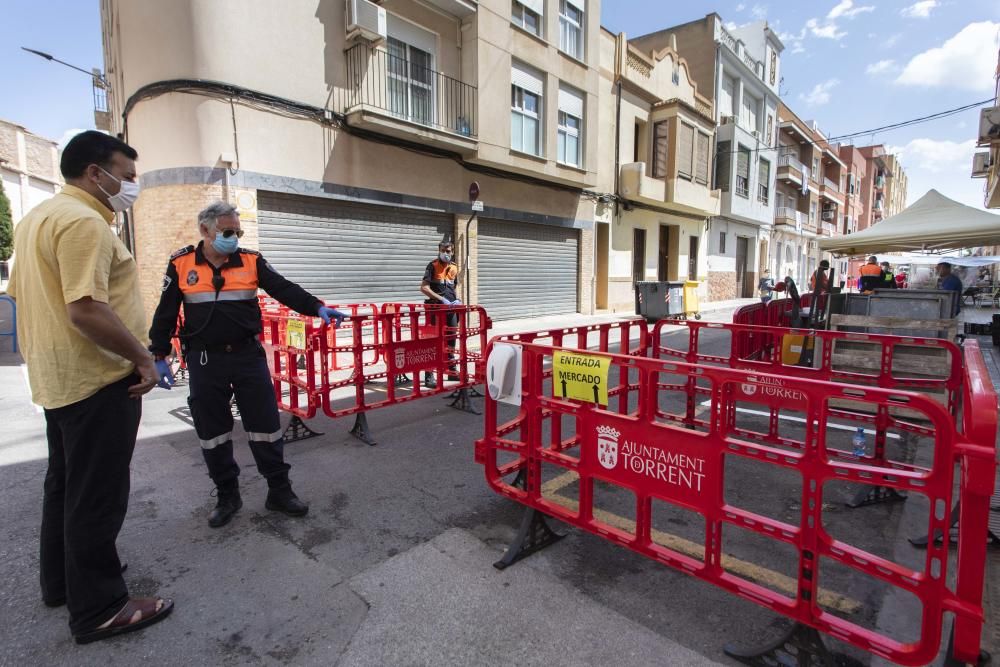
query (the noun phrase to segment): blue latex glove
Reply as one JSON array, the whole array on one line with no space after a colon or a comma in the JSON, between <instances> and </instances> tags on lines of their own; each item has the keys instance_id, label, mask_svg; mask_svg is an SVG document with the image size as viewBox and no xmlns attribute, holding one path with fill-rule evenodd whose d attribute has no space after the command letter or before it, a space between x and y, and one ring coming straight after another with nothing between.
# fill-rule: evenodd
<instances>
[{"instance_id":1,"label":"blue latex glove","mask_svg":"<svg viewBox=\"0 0 1000 667\"><path fill-rule=\"evenodd\" d=\"M448 305L459 306L457 305L462 305L462 303L460 299L456 299L456 300L448 302Z\"/></svg>"},{"instance_id":2,"label":"blue latex glove","mask_svg":"<svg viewBox=\"0 0 1000 667\"><path fill-rule=\"evenodd\" d=\"M323 320L325 325L329 325L333 319L335 321L334 328L338 328L346 317L346 315L335 309L324 306L321 306L318 311L318 316Z\"/></svg>"},{"instance_id":3,"label":"blue latex glove","mask_svg":"<svg viewBox=\"0 0 1000 667\"><path fill-rule=\"evenodd\" d=\"M175 383L175 379L169 363L165 359L155 360L155 366L160 376L157 386L170 390Z\"/></svg>"}]
</instances>

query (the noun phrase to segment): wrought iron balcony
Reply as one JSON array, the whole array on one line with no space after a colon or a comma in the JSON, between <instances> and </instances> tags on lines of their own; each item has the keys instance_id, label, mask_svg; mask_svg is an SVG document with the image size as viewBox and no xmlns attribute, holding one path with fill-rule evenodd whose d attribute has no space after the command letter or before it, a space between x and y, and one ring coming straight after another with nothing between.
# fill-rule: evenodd
<instances>
[{"instance_id":1,"label":"wrought iron balcony","mask_svg":"<svg viewBox=\"0 0 1000 667\"><path fill-rule=\"evenodd\" d=\"M356 111L375 112L394 119L471 139L477 137L477 88L422 65L415 61L360 42L347 50L347 89L344 102L345 113Z\"/></svg>"}]
</instances>

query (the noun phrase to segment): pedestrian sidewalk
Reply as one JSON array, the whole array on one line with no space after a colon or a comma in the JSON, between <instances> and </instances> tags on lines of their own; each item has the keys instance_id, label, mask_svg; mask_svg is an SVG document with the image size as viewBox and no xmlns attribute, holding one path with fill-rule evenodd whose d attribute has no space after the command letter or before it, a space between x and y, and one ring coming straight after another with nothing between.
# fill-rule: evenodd
<instances>
[{"instance_id":1,"label":"pedestrian sidewalk","mask_svg":"<svg viewBox=\"0 0 1000 667\"><path fill-rule=\"evenodd\" d=\"M599 311L591 316L578 313L494 321L490 335L503 335L520 332L567 328L637 318L637 314L626 312L617 312ZM731 321L733 311L742 306L759 302L757 298L741 299L704 303L700 311L703 321Z\"/></svg>"}]
</instances>

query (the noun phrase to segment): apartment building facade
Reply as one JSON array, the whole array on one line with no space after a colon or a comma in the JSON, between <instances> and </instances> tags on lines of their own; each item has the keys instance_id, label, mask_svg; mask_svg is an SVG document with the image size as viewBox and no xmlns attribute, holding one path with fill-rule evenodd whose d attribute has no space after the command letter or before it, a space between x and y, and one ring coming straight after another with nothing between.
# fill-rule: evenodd
<instances>
[{"instance_id":1,"label":"apartment building facade","mask_svg":"<svg viewBox=\"0 0 1000 667\"><path fill-rule=\"evenodd\" d=\"M808 286L808 282L822 256L817 250L817 239L839 235L841 231L838 224L845 206L845 164L814 123L802 120L782 102L778 109L777 175L771 261L771 273L779 278L791 276L798 285Z\"/></svg>"},{"instance_id":2,"label":"apartment building facade","mask_svg":"<svg viewBox=\"0 0 1000 667\"><path fill-rule=\"evenodd\" d=\"M861 218L865 215L867 202L862 195L862 185L867 181L868 173L868 161L859 149L852 145L837 145L837 151L845 169L844 188L845 205L841 221L840 228L842 234L850 234L858 231ZM856 268L852 269L851 263L845 259L840 259L837 265L841 276L846 278L849 283L857 277Z\"/></svg>"},{"instance_id":3,"label":"apartment building facade","mask_svg":"<svg viewBox=\"0 0 1000 667\"><path fill-rule=\"evenodd\" d=\"M0 120L0 179L5 194L10 202L12 223L16 226L24 214L59 191L63 184L59 166L59 156L56 142L31 132L22 126L8 121ZM0 284L4 284L16 257L12 257L5 265L0 265Z\"/></svg>"},{"instance_id":4,"label":"apartment building facade","mask_svg":"<svg viewBox=\"0 0 1000 667\"><path fill-rule=\"evenodd\" d=\"M585 193L597 182L599 0L385 0L377 5L361 0L280 4L265 2L162 3L155 0L101 0L106 71L113 90L108 102L115 128L138 150L142 193L129 220L147 308L157 301L162 270L171 251L197 241L195 213L212 199L227 199L240 210L247 246L258 248L279 271L330 302L418 301L422 272L442 239L454 239L462 273L461 297L485 305L494 318L593 311L594 203ZM470 183L478 182L483 209L471 225Z\"/></svg>"},{"instance_id":5,"label":"apartment building facade","mask_svg":"<svg viewBox=\"0 0 1000 667\"><path fill-rule=\"evenodd\" d=\"M0 120L0 178L5 192L10 201L13 221L15 226L25 213L60 190L63 183L59 168L59 154L56 142L31 132L24 127L8 121Z\"/></svg>"},{"instance_id":6,"label":"apartment building facade","mask_svg":"<svg viewBox=\"0 0 1000 667\"><path fill-rule=\"evenodd\" d=\"M634 282L645 280L677 281L698 280L701 297L708 296L708 267L705 237L708 220L720 212L720 193L712 187L711 163L716 123L712 104L691 78L690 67L672 42L663 48L643 52L622 34L614 35L603 29L600 36L601 68L598 190L619 195L616 204L598 204L596 216L596 299L598 309L629 312L635 307Z\"/></svg>"},{"instance_id":7,"label":"apartment building facade","mask_svg":"<svg viewBox=\"0 0 1000 667\"><path fill-rule=\"evenodd\" d=\"M995 96L992 104L980 110L979 130L977 134L977 145L980 149L974 157L972 178L985 178L984 189L984 207L989 208L1000 208L1000 49L998 49L996 74L994 78Z\"/></svg>"},{"instance_id":8,"label":"apartment building facade","mask_svg":"<svg viewBox=\"0 0 1000 667\"><path fill-rule=\"evenodd\" d=\"M719 14L712 13L701 19L634 39L633 44L643 51L660 50L676 39L678 51L689 63L692 77L714 106L718 125L714 153L715 186L721 191L720 215L712 218L708 227L708 293L712 300L754 296L759 270L766 265L773 219L775 171L773 148L777 139L775 127L780 77L780 55L784 47L776 33L762 20L731 30L726 28Z\"/></svg>"}]
</instances>

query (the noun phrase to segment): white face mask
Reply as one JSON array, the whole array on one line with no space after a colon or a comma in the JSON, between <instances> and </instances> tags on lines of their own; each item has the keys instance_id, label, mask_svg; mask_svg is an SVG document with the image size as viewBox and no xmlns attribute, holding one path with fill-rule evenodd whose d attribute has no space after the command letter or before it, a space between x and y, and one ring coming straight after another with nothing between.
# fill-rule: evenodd
<instances>
[{"instance_id":1,"label":"white face mask","mask_svg":"<svg viewBox=\"0 0 1000 667\"><path fill-rule=\"evenodd\" d=\"M117 194L112 195L106 191L98 184L98 188L109 198L109 204L114 211L121 212L128 210L133 206L139 195L140 191L140 187L138 183L120 180L101 167L99 167L103 172L120 184L120 189Z\"/></svg>"}]
</instances>

